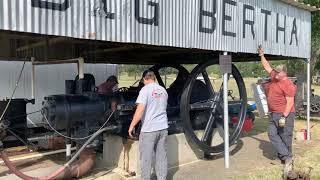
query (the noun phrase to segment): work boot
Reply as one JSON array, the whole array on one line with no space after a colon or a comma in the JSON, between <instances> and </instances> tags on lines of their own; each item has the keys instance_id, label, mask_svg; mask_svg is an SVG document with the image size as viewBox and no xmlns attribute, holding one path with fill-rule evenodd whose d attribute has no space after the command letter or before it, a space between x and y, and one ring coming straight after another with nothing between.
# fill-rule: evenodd
<instances>
[{"instance_id":1,"label":"work boot","mask_svg":"<svg viewBox=\"0 0 320 180\"><path fill-rule=\"evenodd\" d=\"M285 160L284 168L283 172L284 171L283 173L284 177L284 179L288 179L287 178L290 172L291 173L293 169L293 159L291 158L289 158Z\"/></svg>"},{"instance_id":2,"label":"work boot","mask_svg":"<svg viewBox=\"0 0 320 180\"><path fill-rule=\"evenodd\" d=\"M281 164L285 164L285 160L282 159L283 155L282 157L280 153L278 153L277 156L280 160L281 162Z\"/></svg>"}]
</instances>

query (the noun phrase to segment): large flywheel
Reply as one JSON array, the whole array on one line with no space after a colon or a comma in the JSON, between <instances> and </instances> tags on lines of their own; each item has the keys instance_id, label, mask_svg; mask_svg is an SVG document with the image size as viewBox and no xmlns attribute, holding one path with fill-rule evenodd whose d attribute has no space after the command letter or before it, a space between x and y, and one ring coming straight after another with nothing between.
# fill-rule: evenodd
<instances>
[{"instance_id":1,"label":"large flywheel","mask_svg":"<svg viewBox=\"0 0 320 180\"><path fill-rule=\"evenodd\" d=\"M224 151L223 136L223 88L222 75L219 70L219 65L212 61L207 61L195 67L188 79L181 97L180 110L181 114L180 115L183 121L184 131L189 141L206 153L220 153ZM242 77L236 66L232 65L232 72L229 76L228 81L228 85L230 90L228 98L230 115L233 115L233 119L230 118L229 123L229 135L230 145L234 144L238 139L245 119L247 107L247 97L245 85Z\"/></svg>"}]
</instances>

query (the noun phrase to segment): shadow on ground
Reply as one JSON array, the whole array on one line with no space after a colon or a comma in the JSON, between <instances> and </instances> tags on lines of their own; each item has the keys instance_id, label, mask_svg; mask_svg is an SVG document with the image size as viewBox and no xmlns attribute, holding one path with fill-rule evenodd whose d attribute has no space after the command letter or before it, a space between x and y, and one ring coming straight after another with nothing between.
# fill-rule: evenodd
<instances>
[{"instance_id":1,"label":"shadow on ground","mask_svg":"<svg viewBox=\"0 0 320 180\"><path fill-rule=\"evenodd\" d=\"M267 158L268 159L273 160L277 159L277 153L275 149L271 143L271 142L263 140L264 139L260 139L256 137L252 136L251 138L256 140L259 141L260 144L259 147L263 152L263 156Z\"/></svg>"}]
</instances>

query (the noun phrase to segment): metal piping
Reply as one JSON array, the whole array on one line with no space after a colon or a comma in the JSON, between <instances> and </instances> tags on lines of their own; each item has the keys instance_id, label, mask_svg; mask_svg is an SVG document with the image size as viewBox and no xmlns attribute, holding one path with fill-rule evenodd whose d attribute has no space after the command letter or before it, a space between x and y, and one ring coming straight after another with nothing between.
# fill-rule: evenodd
<instances>
[{"instance_id":1,"label":"metal piping","mask_svg":"<svg viewBox=\"0 0 320 180\"><path fill-rule=\"evenodd\" d=\"M79 160L71 165L71 166L66 168L64 171L54 178L55 179L64 179L79 178L84 175L92 169L96 155L94 150L88 148L83 151L82 151L79 157Z\"/></svg>"},{"instance_id":2,"label":"metal piping","mask_svg":"<svg viewBox=\"0 0 320 180\"><path fill-rule=\"evenodd\" d=\"M78 71L79 79L83 79L84 77L84 59L80 57L78 60Z\"/></svg>"},{"instance_id":3,"label":"metal piping","mask_svg":"<svg viewBox=\"0 0 320 180\"><path fill-rule=\"evenodd\" d=\"M310 103L311 87L311 76L310 78L311 74L311 70L310 59L307 59L307 140L309 141L311 139L310 134Z\"/></svg>"},{"instance_id":4,"label":"metal piping","mask_svg":"<svg viewBox=\"0 0 320 180\"><path fill-rule=\"evenodd\" d=\"M65 175L67 179L71 179L66 176L75 175L80 176L84 174L87 169L88 171L90 166L92 167L91 163L91 159L93 159L93 155L92 153L91 155L89 150L84 151L89 143L90 143L99 135L104 132L109 132L109 133L119 128L119 127L112 126L110 127L106 127L96 132L86 141L72 158L63 166L47 176L41 177L32 177L25 174L20 171L16 168L14 164L12 164L8 158L8 157L4 151L0 151L0 155L7 167L15 174L19 177L25 180L49 180L53 179L60 178L62 172L64 174L62 178L66 178L64 177ZM79 157L81 153L83 154L79 160L80 161L77 162L82 163L80 164L75 163L73 166L73 162ZM66 172L67 170L68 172L70 168L70 173Z\"/></svg>"},{"instance_id":5,"label":"metal piping","mask_svg":"<svg viewBox=\"0 0 320 180\"><path fill-rule=\"evenodd\" d=\"M224 111L224 152L225 150L224 154L225 158L224 157L225 168L228 169L230 165L229 164L230 160L229 155L229 118L228 101L228 73L224 73L223 76L223 93ZM226 52L224 52L223 55L228 55L228 53Z\"/></svg>"},{"instance_id":6,"label":"metal piping","mask_svg":"<svg viewBox=\"0 0 320 180\"><path fill-rule=\"evenodd\" d=\"M33 57L31 57L32 66L32 70L31 74L32 72L31 77L31 94L32 92L31 96L31 99L35 99L35 64L34 66L35 58Z\"/></svg>"},{"instance_id":7,"label":"metal piping","mask_svg":"<svg viewBox=\"0 0 320 180\"><path fill-rule=\"evenodd\" d=\"M47 152L34 154L26 156L20 157L15 157L9 158L9 161L12 162L24 160L29 159L35 158L42 157L55 154L64 153L65 153L66 150L64 149L59 149L61 150L56 150ZM76 147L72 147L71 150L74 151L76 150ZM3 159L2 161L1 159L0 164L4 163Z\"/></svg>"}]
</instances>

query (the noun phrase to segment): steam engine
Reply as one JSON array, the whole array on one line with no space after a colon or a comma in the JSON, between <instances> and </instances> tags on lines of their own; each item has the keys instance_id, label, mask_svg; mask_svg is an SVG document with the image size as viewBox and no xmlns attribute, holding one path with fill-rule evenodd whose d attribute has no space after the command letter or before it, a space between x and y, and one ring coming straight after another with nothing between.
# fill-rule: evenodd
<instances>
[{"instance_id":1,"label":"steam engine","mask_svg":"<svg viewBox=\"0 0 320 180\"><path fill-rule=\"evenodd\" d=\"M66 94L60 95L52 95L44 98L42 111L44 124L47 124L45 128L54 129L60 132L66 132L67 136L70 136L75 139L79 138L81 139L75 140L80 143L84 141L80 138L88 136L96 131L103 126L107 126L114 125L118 127L118 130L113 133L125 137L129 137L127 132L135 109L135 101L141 87L122 88L113 94L109 95L95 92L94 87L95 85L93 76L89 74L85 74L85 78L80 81L77 77L75 81L66 80ZM169 128L169 134L182 132L182 126L179 117L179 104L168 106ZM112 113L111 106L112 102L116 102L117 106L117 110ZM139 133L140 125L138 125L135 133Z\"/></svg>"}]
</instances>

